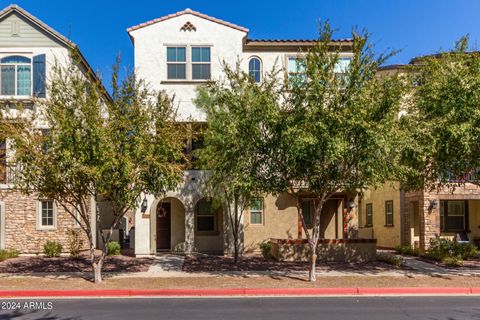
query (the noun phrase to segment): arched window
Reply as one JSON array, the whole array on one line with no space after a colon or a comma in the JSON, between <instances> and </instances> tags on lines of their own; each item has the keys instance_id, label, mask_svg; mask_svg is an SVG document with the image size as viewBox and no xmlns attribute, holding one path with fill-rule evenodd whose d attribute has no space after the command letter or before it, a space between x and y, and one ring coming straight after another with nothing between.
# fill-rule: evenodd
<instances>
[{"instance_id":1,"label":"arched window","mask_svg":"<svg viewBox=\"0 0 480 320\"><path fill-rule=\"evenodd\" d=\"M30 58L15 55L13 56L8 56L0 59L0 95L15 96L30 96L32 91L32 62Z\"/></svg>"},{"instance_id":2,"label":"arched window","mask_svg":"<svg viewBox=\"0 0 480 320\"><path fill-rule=\"evenodd\" d=\"M255 82L260 82L261 80L261 60L255 57L253 58L251 58L249 62L249 75L253 78Z\"/></svg>"}]
</instances>

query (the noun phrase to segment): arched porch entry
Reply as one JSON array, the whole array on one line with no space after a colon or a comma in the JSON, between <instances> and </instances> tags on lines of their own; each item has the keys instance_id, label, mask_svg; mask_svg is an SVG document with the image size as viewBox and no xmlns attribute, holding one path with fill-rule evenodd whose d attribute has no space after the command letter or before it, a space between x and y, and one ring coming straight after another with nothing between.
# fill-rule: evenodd
<instances>
[{"instance_id":1,"label":"arched porch entry","mask_svg":"<svg viewBox=\"0 0 480 320\"><path fill-rule=\"evenodd\" d=\"M197 201L194 207L194 246L199 252L216 253L224 253L224 224L223 211L221 206L217 204L209 198L202 198Z\"/></svg>"},{"instance_id":2,"label":"arched porch entry","mask_svg":"<svg viewBox=\"0 0 480 320\"><path fill-rule=\"evenodd\" d=\"M152 247L156 249L156 252L167 251L173 250L178 245L185 242L185 208L183 204L179 199L172 197L167 197L157 202L157 204L153 207L155 214L151 215Z\"/></svg>"}]
</instances>

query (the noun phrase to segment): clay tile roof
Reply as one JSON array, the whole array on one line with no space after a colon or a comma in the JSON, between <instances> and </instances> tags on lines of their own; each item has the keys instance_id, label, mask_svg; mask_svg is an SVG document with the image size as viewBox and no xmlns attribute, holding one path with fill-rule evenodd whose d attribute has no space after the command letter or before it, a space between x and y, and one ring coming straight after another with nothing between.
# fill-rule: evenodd
<instances>
[{"instance_id":1,"label":"clay tile roof","mask_svg":"<svg viewBox=\"0 0 480 320\"><path fill-rule=\"evenodd\" d=\"M317 39L247 39L245 44L269 44L267 43L276 44L302 44L315 43L319 40ZM337 43L353 42L353 39L349 38L343 38L341 39L334 39L331 41L335 43L339 42Z\"/></svg>"},{"instance_id":2,"label":"clay tile roof","mask_svg":"<svg viewBox=\"0 0 480 320\"><path fill-rule=\"evenodd\" d=\"M196 11L194 11L189 8L186 9L173 14L171 14L158 18L133 26L127 29L127 32L131 32L150 25L170 19L176 17L186 14L191 14L198 17L232 28L244 32L248 33L248 29L228 22L218 19Z\"/></svg>"}]
</instances>

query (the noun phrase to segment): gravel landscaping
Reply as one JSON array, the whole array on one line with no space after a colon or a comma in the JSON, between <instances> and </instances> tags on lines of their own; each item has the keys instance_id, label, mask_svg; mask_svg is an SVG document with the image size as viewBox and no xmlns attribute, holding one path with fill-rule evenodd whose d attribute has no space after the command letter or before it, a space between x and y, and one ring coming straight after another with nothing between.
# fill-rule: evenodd
<instances>
[{"instance_id":1,"label":"gravel landscaping","mask_svg":"<svg viewBox=\"0 0 480 320\"><path fill-rule=\"evenodd\" d=\"M282 262L271 259L266 259L261 256L242 256L236 265L232 257L207 255L199 254L186 256L182 271L189 272L214 272L237 271L283 271L287 272L296 271L304 271L308 270L308 262ZM321 262L317 262L317 271L328 271L332 270L339 271L352 271L359 270L373 272L378 272L394 270L398 270L399 268L383 262L375 261L377 262L357 263L339 263L335 262L329 263Z\"/></svg>"},{"instance_id":2,"label":"gravel landscaping","mask_svg":"<svg viewBox=\"0 0 480 320\"><path fill-rule=\"evenodd\" d=\"M51 273L64 272L91 272L92 268L89 261L88 255L84 252L79 259L73 259L69 256L63 257L48 258L43 256L24 256L13 258L0 262L0 273L8 273L25 274L39 272ZM143 258L141 259L119 254L118 256L108 256L105 261L103 271L110 272L140 272L147 271L152 263L152 259Z\"/></svg>"}]
</instances>

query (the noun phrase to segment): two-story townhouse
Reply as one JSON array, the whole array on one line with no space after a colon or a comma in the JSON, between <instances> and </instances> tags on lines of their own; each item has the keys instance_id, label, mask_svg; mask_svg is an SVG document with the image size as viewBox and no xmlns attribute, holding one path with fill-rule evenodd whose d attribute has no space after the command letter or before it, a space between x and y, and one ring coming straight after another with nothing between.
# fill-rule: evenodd
<instances>
[{"instance_id":1,"label":"two-story townhouse","mask_svg":"<svg viewBox=\"0 0 480 320\"><path fill-rule=\"evenodd\" d=\"M75 44L23 9L15 5L11 5L0 11L0 102L4 108L5 116L12 117L19 116L15 107L20 103L32 110L39 108L37 101L49 98L48 85L52 75L52 69L55 64L65 66L71 61L70 54L72 50L78 48ZM68 240L67 229L72 228L79 228L75 220L56 203L50 199L41 198L35 194L27 196L14 189L13 181L16 169L16 165L12 161L14 152L8 139L0 142L0 164L3 169L0 174L0 249L8 248L18 250L22 253L41 253L47 240L55 240L63 245L64 250L68 250ZM84 71L86 75L98 81L94 72L80 52L79 68ZM92 199L91 205L92 221L96 224L96 202ZM44 121L37 121L38 129L48 130L48 124Z\"/></svg>"},{"instance_id":2,"label":"two-story townhouse","mask_svg":"<svg viewBox=\"0 0 480 320\"><path fill-rule=\"evenodd\" d=\"M359 235L364 238L377 238L377 247L390 248L405 245L424 250L429 246L430 240L439 236L451 239L480 243L480 187L476 184L467 182L479 178L473 175L468 175L459 180L452 179L452 183L459 183L455 188L444 187L436 190L403 191L399 182L387 183L380 188L367 190L363 193L359 207ZM408 65L390 65L379 68L379 76L397 73L404 74L409 70ZM421 62L420 58L415 58L410 61L409 66Z\"/></svg>"},{"instance_id":3,"label":"two-story townhouse","mask_svg":"<svg viewBox=\"0 0 480 320\"><path fill-rule=\"evenodd\" d=\"M205 123L206 117L194 103L197 86L207 81L222 78L222 62L232 65L237 63L257 81L261 82L265 73L275 67L285 70L290 74L298 74L296 59L301 58L301 54L314 44L316 40L255 40L248 37L249 29L188 9L134 26L127 30L134 47L135 68L138 78L145 80L154 90L163 90L175 96L179 109L178 122ZM202 193L202 184L206 178L207 172L199 170L189 170L184 173L184 182L161 199L147 193L135 213L135 252L137 256L151 255L163 250L177 250L189 251L194 248L202 252L228 252L231 247L231 235L226 218L222 210L214 210L209 199ZM277 196L266 195L255 200L243 216L243 244L245 252L257 251L261 243L271 238L295 239L302 238L302 228L294 200L286 195ZM321 238L343 238L346 232L349 237L357 237L356 193L340 192L327 203L321 218ZM352 55L352 41L348 39L333 40L331 46L340 50L340 63L347 67ZM302 206L308 223L313 204L306 197Z\"/></svg>"}]
</instances>

